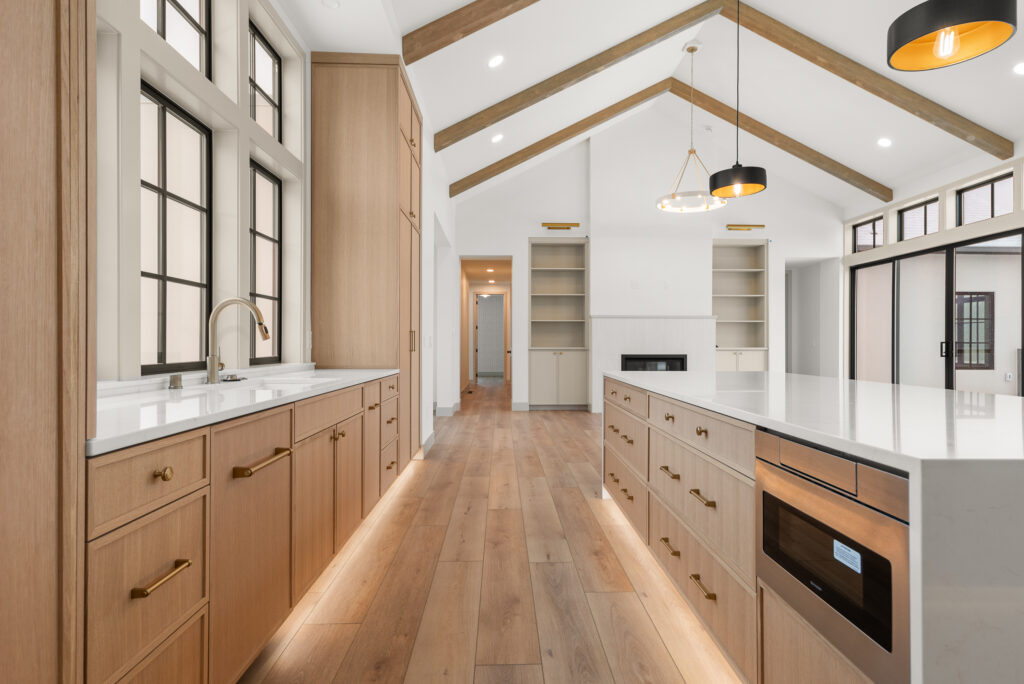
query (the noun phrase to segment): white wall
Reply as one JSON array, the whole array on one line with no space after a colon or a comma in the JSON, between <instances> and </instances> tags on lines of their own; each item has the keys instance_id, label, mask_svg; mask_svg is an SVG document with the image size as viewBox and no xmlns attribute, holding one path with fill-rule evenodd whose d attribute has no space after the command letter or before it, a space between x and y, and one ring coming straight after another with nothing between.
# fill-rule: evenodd
<instances>
[{"instance_id":1,"label":"white wall","mask_svg":"<svg viewBox=\"0 0 1024 684\"><path fill-rule=\"evenodd\" d=\"M987 392L1006 394L1016 394L1017 382L1017 351L1021 346L1021 258L1019 254L994 255L990 254L956 254L956 290L962 292L995 292L995 357L993 370L956 370L955 386L957 390ZM1013 375L1010 380L1005 379L1008 373Z\"/></svg>"},{"instance_id":2,"label":"white wall","mask_svg":"<svg viewBox=\"0 0 1024 684\"><path fill-rule=\"evenodd\" d=\"M787 342L791 347L792 373L838 377L841 371L841 349L840 332L842 328L841 281L842 269L841 258L836 258L808 263L797 263L788 269L791 275L792 319L791 336Z\"/></svg>"}]
</instances>

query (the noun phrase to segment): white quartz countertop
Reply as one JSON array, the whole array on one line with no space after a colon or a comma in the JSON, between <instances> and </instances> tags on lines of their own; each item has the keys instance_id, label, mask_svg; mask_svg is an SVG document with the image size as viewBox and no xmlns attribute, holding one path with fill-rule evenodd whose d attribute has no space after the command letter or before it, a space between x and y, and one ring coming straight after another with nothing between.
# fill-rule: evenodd
<instances>
[{"instance_id":1,"label":"white quartz countertop","mask_svg":"<svg viewBox=\"0 0 1024 684\"><path fill-rule=\"evenodd\" d=\"M206 373L186 374L183 390L168 390L166 376L132 381L99 383L96 410L96 437L86 441L85 454L90 457L231 419L397 374L398 369L369 369L315 370L310 363L266 369L258 368L244 369L236 372L249 379L212 385L202 384Z\"/></svg>"},{"instance_id":2,"label":"white quartz countertop","mask_svg":"<svg viewBox=\"0 0 1024 684\"><path fill-rule=\"evenodd\" d=\"M756 372L695 373L691 372L606 372L604 376L668 397L905 472L918 472L924 463L940 461L1024 461L1024 399L1011 396L791 374Z\"/></svg>"}]
</instances>

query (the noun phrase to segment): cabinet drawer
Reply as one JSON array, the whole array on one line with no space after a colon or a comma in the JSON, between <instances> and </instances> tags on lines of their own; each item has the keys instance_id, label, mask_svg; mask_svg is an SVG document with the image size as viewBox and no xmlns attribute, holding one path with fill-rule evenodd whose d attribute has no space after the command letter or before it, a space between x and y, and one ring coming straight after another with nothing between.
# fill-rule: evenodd
<instances>
[{"instance_id":1,"label":"cabinet drawer","mask_svg":"<svg viewBox=\"0 0 1024 684\"><path fill-rule=\"evenodd\" d=\"M647 418L647 393L634 387L611 380L605 379L605 385L604 396L605 400L617 405L642 418Z\"/></svg>"},{"instance_id":2,"label":"cabinet drawer","mask_svg":"<svg viewBox=\"0 0 1024 684\"><path fill-rule=\"evenodd\" d=\"M383 496L397 478L398 472L398 444L397 440L393 440L389 445L384 447L380 453L380 495Z\"/></svg>"},{"instance_id":3,"label":"cabinet drawer","mask_svg":"<svg viewBox=\"0 0 1024 684\"><path fill-rule=\"evenodd\" d=\"M191 618L126 675L120 682L124 684L205 684L208 680L207 638L208 622L208 611L205 606L201 611Z\"/></svg>"},{"instance_id":4,"label":"cabinet drawer","mask_svg":"<svg viewBox=\"0 0 1024 684\"><path fill-rule=\"evenodd\" d=\"M649 400L651 423L684 442L691 445L751 478L754 478L754 427L729 418L657 396L651 395Z\"/></svg>"},{"instance_id":5,"label":"cabinet drawer","mask_svg":"<svg viewBox=\"0 0 1024 684\"><path fill-rule=\"evenodd\" d=\"M92 539L135 519L209 483L209 429L202 429L87 460L87 538Z\"/></svg>"},{"instance_id":6,"label":"cabinet drawer","mask_svg":"<svg viewBox=\"0 0 1024 684\"><path fill-rule=\"evenodd\" d=\"M125 673L137 658L153 649L188 616L202 606L208 597L207 560L209 529L209 487L198 491L86 545L86 648L87 680L91 682L110 682Z\"/></svg>"},{"instance_id":7,"label":"cabinet drawer","mask_svg":"<svg viewBox=\"0 0 1024 684\"><path fill-rule=\"evenodd\" d=\"M381 431L381 443L386 445L392 441L398 436L399 428L398 416L399 412L398 403L398 398L395 397L388 400L384 401L380 409Z\"/></svg>"},{"instance_id":8,"label":"cabinet drawer","mask_svg":"<svg viewBox=\"0 0 1024 684\"><path fill-rule=\"evenodd\" d=\"M363 401L365 409L375 408L379 408L382 393L381 386L381 381L375 381L363 385Z\"/></svg>"},{"instance_id":9,"label":"cabinet drawer","mask_svg":"<svg viewBox=\"0 0 1024 684\"><path fill-rule=\"evenodd\" d=\"M657 430L650 430L650 487L669 508L709 542L712 548L734 568L753 588L755 580L754 558L755 542L755 502L753 482L706 456L665 436Z\"/></svg>"},{"instance_id":10,"label":"cabinet drawer","mask_svg":"<svg viewBox=\"0 0 1024 684\"><path fill-rule=\"evenodd\" d=\"M645 481L648 476L648 428L646 424L615 407L610 405L606 405L604 415L604 435L606 443L610 444L640 476Z\"/></svg>"},{"instance_id":11,"label":"cabinet drawer","mask_svg":"<svg viewBox=\"0 0 1024 684\"><path fill-rule=\"evenodd\" d=\"M646 543L648 538L648 497L646 485L631 471L623 466L619 456L611 449L605 449L605 486L611 492L614 499Z\"/></svg>"},{"instance_id":12,"label":"cabinet drawer","mask_svg":"<svg viewBox=\"0 0 1024 684\"><path fill-rule=\"evenodd\" d=\"M383 379L380 383L381 386L380 395L382 401L389 399L398 395L398 390L399 384L397 374Z\"/></svg>"},{"instance_id":13,"label":"cabinet drawer","mask_svg":"<svg viewBox=\"0 0 1024 684\"><path fill-rule=\"evenodd\" d=\"M650 545L654 554L707 625L709 629L749 681L756 682L756 606L754 594L734 578L697 539L668 510L655 496L650 496Z\"/></svg>"},{"instance_id":14,"label":"cabinet drawer","mask_svg":"<svg viewBox=\"0 0 1024 684\"><path fill-rule=\"evenodd\" d=\"M362 387L355 387L300 401L295 404L295 441L299 441L343 421L360 412L363 408Z\"/></svg>"}]
</instances>

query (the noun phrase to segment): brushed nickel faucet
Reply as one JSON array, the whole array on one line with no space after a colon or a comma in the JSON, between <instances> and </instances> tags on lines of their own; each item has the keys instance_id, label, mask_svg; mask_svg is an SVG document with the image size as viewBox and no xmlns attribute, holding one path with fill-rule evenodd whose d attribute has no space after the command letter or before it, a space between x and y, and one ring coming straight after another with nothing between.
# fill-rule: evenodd
<instances>
[{"instance_id":1,"label":"brushed nickel faucet","mask_svg":"<svg viewBox=\"0 0 1024 684\"><path fill-rule=\"evenodd\" d=\"M248 300L240 298L228 298L217 304L210 313L208 328L207 384L215 384L221 382L219 372L222 366L219 359L219 352L216 342L216 324L218 315L227 307L235 304L246 307L250 310L262 340L270 339L270 333L264 321L263 316L259 308Z\"/></svg>"}]
</instances>

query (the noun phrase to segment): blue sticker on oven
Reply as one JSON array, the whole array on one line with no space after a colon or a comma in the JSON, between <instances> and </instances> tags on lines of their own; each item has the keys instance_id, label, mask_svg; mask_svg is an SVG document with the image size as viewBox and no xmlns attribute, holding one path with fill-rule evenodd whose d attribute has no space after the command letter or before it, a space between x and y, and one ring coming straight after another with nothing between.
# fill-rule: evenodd
<instances>
[{"instance_id":1,"label":"blue sticker on oven","mask_svg":"<svg viewBox=\"0 0 1024 684\"><path fill-rule=\"evenodd\" d=\"M833 540L833 554L835 559L859 574L862 572L862 562L860 553L842 543L837 540Z\"/></svg>"}]
</instances>

